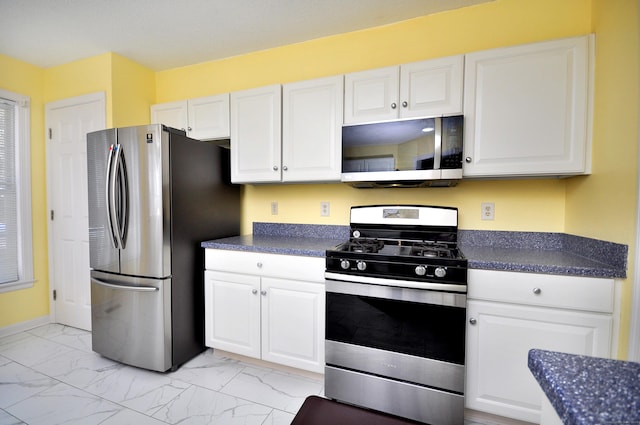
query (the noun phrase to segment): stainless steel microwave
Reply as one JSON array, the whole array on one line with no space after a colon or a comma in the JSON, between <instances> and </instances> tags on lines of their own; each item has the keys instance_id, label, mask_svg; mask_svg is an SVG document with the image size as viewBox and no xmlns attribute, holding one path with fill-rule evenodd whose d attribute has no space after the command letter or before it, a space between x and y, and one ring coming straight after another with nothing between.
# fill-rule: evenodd
<instances>
[{"instance_id":1,"label":"stainless steel microwave","mask_svg":"<svg viewBox=\"0 0 640 425\"><path fill-rule=\"evenodd\" d=\"M427 118L343 126L342 131L342 181L355 187L404 187L453 186L462 176L463 138L464 116Z\"/></svg>"}]
</instances>

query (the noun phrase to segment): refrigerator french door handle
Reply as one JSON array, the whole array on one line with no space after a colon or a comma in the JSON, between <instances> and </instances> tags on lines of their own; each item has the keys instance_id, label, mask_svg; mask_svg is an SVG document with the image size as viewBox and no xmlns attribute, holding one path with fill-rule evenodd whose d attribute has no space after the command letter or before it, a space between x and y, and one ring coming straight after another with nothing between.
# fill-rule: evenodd
<instances>
[{"instance_id":1,"label":"refrigerator french door handle","mask_svg":"<svg viewBox=\"0 0 640 425\"><path fill-rule=\"evenodd\" d=\"M91 281L99 285L107 287L114 289L134 291L141 292L155 292L159 290L159 288L150 286L140 286L120 285L106 282L102 280L95 278L91 278Z\"/></svg>"},{"instance_id":2,"label":"refrigerator french door handle","mask_svg":"<svg viewBox=\"0 0 640 425\"><path fill-rule=\"evenodd\" d=\"M119 249L116 232L116 228L114 227L115 203L115 173L113 169L113 162L114 152L117 148L116 145L112 144L109 149L107 166L105 184L106 205L107 213L107 218L111 235L111 241L114 248Z\"/></svg>"},{"instance_id":3,"label":"refrigerator french door handle","mask_svg":"<svg viewBox=\"0 0 640 425\"><path fill-rule=\"evenodd\" d=\"M111 221L115 236L116 244L116 248L124 249L122 237L122 227L121 223L122 219L122 211L120 210L120 206L123 199L120 174L121 174L120 161L119 161L122 149L122 145L116 145L113 147L114 153L114 162L111 177L111 199L110 208L112 212Z\"/></svg>"},{"instance_id":4,"label":"refrigerator french door handle","mask_svg":"<svg viewBox=\"0 0 640 425\"><path fill-rule=\"evenodd\" d=\"M121 145L120 144L116 158L116 163L115 168L118 174L119 205L118 216L117 215L118 230L120 237L120 246L123 250L126 246L126 242L128 229L129 211L129 194L128 177L125 153Z\"/></svg>"}]
</instances>

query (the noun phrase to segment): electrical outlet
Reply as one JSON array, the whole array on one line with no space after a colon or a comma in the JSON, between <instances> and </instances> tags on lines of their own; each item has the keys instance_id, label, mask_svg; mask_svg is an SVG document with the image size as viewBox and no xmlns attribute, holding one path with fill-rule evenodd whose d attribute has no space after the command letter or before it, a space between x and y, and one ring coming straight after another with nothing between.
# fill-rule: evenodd
<instances>
[{"instance_id":1,"label":"electrical outlet","mask_svg":"<svg viewBox=\"0 0 640 425\"><path fill-rule=\"evenodd\" d=\"M320 203L320 216L326 217L330 216L330 202L326 202L326 201Z\"/></svg>"},{"instance_id":2,"label":"electrical outlet","mask_svg":"<svg viewBox=\"0 0 640 425\"><path fill-rule=\"evenodd\" d=\"M274 201L272 201L271 204L271 214L274 215L278 215L278 202Z\"/></svg>"},{"instance_id":3,"label":"electrical outlet","mask_svg":"<svg viewBox=\"0 0 640 425\"><path fill-rule=\"evenodd\" d=\"M481 204L481 219L484 220L494 220L495 216L495 204L492 202L486 202Z\"/></svg>"}]
</instances>

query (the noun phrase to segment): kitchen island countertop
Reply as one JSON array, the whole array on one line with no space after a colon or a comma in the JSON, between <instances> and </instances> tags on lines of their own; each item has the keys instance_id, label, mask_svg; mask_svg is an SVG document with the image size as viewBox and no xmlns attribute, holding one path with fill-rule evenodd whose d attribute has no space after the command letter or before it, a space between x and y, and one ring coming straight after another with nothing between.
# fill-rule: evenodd
<instances>
[{"instance_id":1,"label":"kitchen island countertop","mask_svg":"<svg viewBox=\"0 0 640 425\"><path fill-rule=\"evenodd\" d=\"M534 349L529 351L528 360L529 368L561 420L566 425L640 424L640 363L630 362Z\"/></svg>"},{"instance_id":2,"label":"kitchen island countertop","mask_svg":"<svg viewBox=\"0 0 640 425\"><path fill-rule=\"evenodd\" d=\"M478 269L607 278L626 278L627 246L618 244L570 235L553 233L489 231L459 230L459 247L467 259L469 269ZM270 223L258 223L253 224L253 234L206 241L201 243L202 248L272 253L276 254L324 257L326 251L349 239L349 227L336 225L313 225Z\"/></svg>"}]
</instances>

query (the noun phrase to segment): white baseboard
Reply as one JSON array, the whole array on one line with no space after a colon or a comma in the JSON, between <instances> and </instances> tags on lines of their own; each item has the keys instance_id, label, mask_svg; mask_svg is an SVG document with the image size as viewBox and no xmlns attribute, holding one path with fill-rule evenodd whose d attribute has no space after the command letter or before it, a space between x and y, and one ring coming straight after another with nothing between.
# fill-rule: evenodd
<instances>
[{"instance_id":1,"label":"white baseboard","mask_svg":"<svg viewBox=\"0 0 640 425\"><path fill-rule=\"evenodd\" d=\"M464 413L465 421L471 422L475 425L533 425L529 422L527 422L491 414L470 409L465 409L465 415Z\"/></svg>"},{"instance_id":2,"label":"white baseboard","mask_svg":"<svg viewBox=\"0 0 640 425\"><path fill-rule=\"evenodd\" d=\"M28 330L47 324L51 323L51 319L49 315L47 315L27 321L14 324L0 328L0 337L4 337Z\"/></svg>"}]
</instances>

